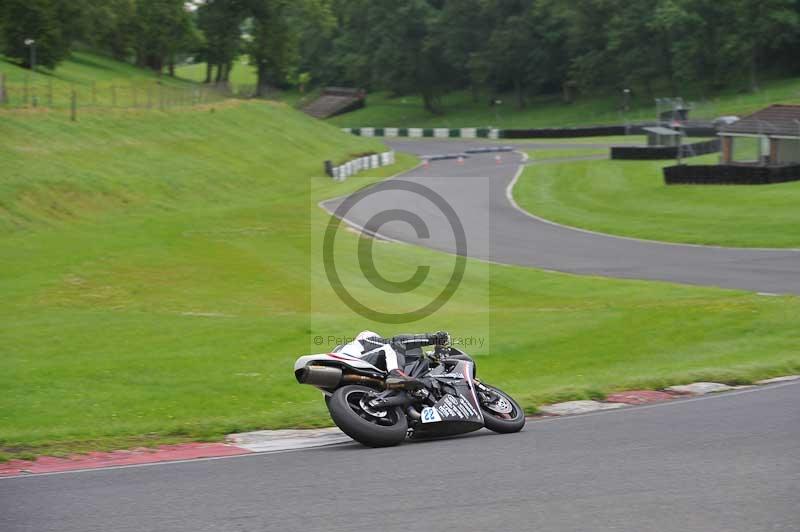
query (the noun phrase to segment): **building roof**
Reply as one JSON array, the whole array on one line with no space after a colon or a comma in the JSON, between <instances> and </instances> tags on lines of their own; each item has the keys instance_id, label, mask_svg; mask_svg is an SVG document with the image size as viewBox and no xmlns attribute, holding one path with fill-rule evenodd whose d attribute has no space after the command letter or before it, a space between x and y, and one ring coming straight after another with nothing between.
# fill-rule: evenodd
<instances>
[{"instance_id":1,"label":"building roof","mask_svg":"<svg viewBox=\"0 0 800 532\"><path fill-rule=\"evenodd\" d=\"M642 129L647 132L652 133L663 136L677 136L681 135L681 132L671 129L663 127L646 127Z\"/></svg>"},{"instance_id":2,"label":"building roof","mask_svg":"<svg viewBox=\"0 0 800 532\"><path fill-rule=\"evenodd\" d=\"M728 134L746 134L774 136L772 135L800 137L800 105L779 105L775 104L743 118L735 123L721 128L719 132L723 135Z\"/></svg>"}]
</instances>

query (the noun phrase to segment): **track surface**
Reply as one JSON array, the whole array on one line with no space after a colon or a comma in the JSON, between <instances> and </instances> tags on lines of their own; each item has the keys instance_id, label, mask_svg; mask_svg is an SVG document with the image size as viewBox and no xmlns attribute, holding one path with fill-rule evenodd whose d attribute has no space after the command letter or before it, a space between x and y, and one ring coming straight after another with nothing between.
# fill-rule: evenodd
<instances>
[{"instance_id":1,"label":"track surface","mask_svg":"<svg viewBox=\"0 0 800 532\"><path fill-rule=\"evenodd\" d=\"M453 160L438 161L403 174L402 179L421 183L438 193L453 207L464 227L469 241L468 256L504 263L522 265L573 273L625 278L656 280L783 294L800 294L800 251L709 247L655 243L581 231L538 220L516 209L505 194L522 162L519 153L503 153L501 164L495 163L494 154L472 155L461 164ZM455 242L446 220L430 202L403 196L404 192L385 192L370 196L369 200L357 204L346 216L346 220L362 226L376 213L399 207L419 215L431 230L431 234L419 237L408 223L390 222L379 229L380 235L449 252L455 252ZM489 145L480 141L393 140L388 142L394 149L424 155L459 152L467 148ZM533 143L516 146L548 148L577 146ZM342 201L338 199L323 203L328 210L334 210Z\"/></svg>"},{"instance_id":2,"label":"track surface","mask_svg":"<svg viewBox=\"0 0 800 532\"><path fill-rule=\"evenodd\" d=\"M800 531L800 513L797 508L800 485L800 382L707 397L566 418L530 422L522 433L501 436L483 431L471 436L433 442L411 443L388 449L369 449L353 444L295 452L257 455L228 459L0 480L0 529L4 532L63 532L349 531L360 530L409 531L518 530L647 532L672 530L705 532Z\"/></svg>"}]
</instances>

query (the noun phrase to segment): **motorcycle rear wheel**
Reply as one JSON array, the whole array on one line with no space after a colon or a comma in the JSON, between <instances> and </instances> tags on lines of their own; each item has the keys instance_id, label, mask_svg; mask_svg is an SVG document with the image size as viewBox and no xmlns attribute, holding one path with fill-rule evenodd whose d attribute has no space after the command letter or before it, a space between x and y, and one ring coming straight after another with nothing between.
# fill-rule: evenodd
<instances>
[{"instance_id":1,"label":"motorcycle rear wheel","mask_svg":"<svg viewBox=\"0 0 800 532\"><path fill-rule=\"evenodd\" d=\"M372 412L365 410L361 401L373 394L374 390L365 386L355 385L349 385L338 389L334 392L327 403L330 414L333 420L340 429L353 439L366 446L373 447L385 447L399 444L405 439L408 429L407 419L401 407L394 407L382 411Z\"/></svg>"},{"instance_id":2,"label":"motorcycle rear wheel","mask_svg":"<svg viewBox=\"0 0 800 532\"><path fill-rule=\"evenodd\" d=\"M524 426L526 421L524 411L520 406L512 397L496 387L488 385L482 382L481 384L492 392L511 405L511 412L507 414L500 414L494 411L488 406L481 401L481 410L483 414L485 427L497 433L512 433L520 431Z\"/></svg>"}]
</instances>

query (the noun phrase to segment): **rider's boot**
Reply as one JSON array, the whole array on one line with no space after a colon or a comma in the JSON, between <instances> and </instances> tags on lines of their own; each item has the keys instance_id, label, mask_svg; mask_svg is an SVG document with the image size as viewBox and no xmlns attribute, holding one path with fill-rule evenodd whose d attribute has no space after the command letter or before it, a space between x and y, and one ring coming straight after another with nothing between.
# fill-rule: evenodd
<instances>
[{"instance_id":1,"label":"rider's boot","mask_svg":"<svg viewBox=\"0 0 800 532\"><path fill-rule=\"evenodd\" d=\"M385 385L387 389L399 389L412 390L422 388L424 387L424 383L420 380L414 377L409 376L399 369L394 369L389 372L385 380Z\"/></svg>"}]
</instances>

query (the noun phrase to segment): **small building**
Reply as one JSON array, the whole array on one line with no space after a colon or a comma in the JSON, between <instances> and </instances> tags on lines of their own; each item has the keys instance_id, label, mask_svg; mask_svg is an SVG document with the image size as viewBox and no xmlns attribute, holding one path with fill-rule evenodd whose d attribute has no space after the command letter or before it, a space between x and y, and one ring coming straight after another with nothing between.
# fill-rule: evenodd
<instances>
[{"instance_id":1,"label":"small building","mask_svg":"<svg viewBox=\"0 0 800 532\"><path fill-rule=\"evenodd\" d=\"M657 113L659 121L674 124L684 122L689 119L689 113L691 109L691 104L687 104L681 97L675 98L656 98Z\"/></svg>"},{"instance_id":2,"label":"small building","mask_svg":"<svg viewBox=\"0 0 800 532\"><path fill-rule=\"evenodd\" d=\"M800 105L781 105L777 103L743 118L737 122L723 127L719 131L721 142L721 164L730 165L781 166L800 164Z\"/></svg>"},{"instance_id":3,"label":"small building","mask_svg":"<svg viewBox=\"0 0 800 532\"><path fill-rule=\"evenodd\" d=\"M658 126L656 127L646 127L642 129L647 134L647 145L650 147L673 147L681 145L681 132L673 129Z\"/></svg>"}]
</instances>

